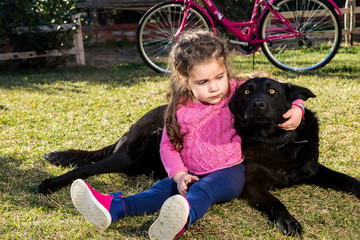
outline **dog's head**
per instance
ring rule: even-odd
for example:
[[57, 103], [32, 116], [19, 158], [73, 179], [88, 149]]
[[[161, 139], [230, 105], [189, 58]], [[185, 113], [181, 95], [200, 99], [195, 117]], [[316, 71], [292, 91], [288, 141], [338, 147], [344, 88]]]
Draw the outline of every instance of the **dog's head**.
[[247, 81], [238, 87], [234, 95], [229, 104], [229, 107], [235, 118], [234, 124], [238, 134], [242, 135], [245, 127], [247, 130], [248, 128], [265, 131], [274, 131], [279, 123], [286, 121], [282, 116], [287, 110], [291, 108], [292, 102], [297, 99], [306, 100], [311, 97], [316, 97], [309, 89], [291, 84], [287, 83], [283, 83], [267, 78], [254, 78]]

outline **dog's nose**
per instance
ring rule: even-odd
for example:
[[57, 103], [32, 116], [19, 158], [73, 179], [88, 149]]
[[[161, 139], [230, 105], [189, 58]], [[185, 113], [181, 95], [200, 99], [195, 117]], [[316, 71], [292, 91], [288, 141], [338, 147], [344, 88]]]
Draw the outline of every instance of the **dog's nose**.
[[253, 108], [258, 110], [262, 110], [265, 109], [266, 105], [265, 106], [265, 102], [261, 101], [254, 101], [253, 104]]

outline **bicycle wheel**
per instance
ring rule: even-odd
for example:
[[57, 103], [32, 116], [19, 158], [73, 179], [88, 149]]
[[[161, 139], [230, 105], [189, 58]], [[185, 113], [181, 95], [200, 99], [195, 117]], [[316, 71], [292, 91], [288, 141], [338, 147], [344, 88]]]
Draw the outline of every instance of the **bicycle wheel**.
[[[184, 12], [183, 3], [165, 2], [167, 3], [161, 3], [155, 6], [145, 13], [145, 14], [140, 21], [137, 31], [137, 45], [139, 53], [143, 60], [149, 67], [157, 72], [172, 73], [168, 68], [168, 59], [169, 53], [174, 42], [174, 37], [181, 24]], [[211, 30], [211, 25], [208, 19], [201, 10], [194, 6], [192, 6], [189, 13], [186, 24], [182, 32], [200, 29]]]
[[[327, 1], [321, 0], [278, 0], [273, 3], [278, 7], [278, 12], [282, 15], [299, 31], [304, 35], [300, 37], [286, 38], [265, 42], [261, 46], [265, 55], [272, 64], [279, 68], [285, 70], [298, 71], [313, 70], [325, 66], [333, 58], [337, 51], [341, 42], [341, 30], [337, 14], [332, 6], [329, 5]], [[260, 22], [259, 29], [259, 35], [260, 39], [265, 39], [277, 35], [290, 33], [286, 26], [271, 12], [268, 10], [264, 14]]]

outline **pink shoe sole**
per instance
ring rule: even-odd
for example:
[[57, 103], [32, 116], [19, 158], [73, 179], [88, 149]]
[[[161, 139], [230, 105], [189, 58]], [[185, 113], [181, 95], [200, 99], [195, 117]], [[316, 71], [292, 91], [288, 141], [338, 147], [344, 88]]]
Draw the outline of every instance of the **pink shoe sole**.
[[82, 179], [78, 179], [73, 182], [70, 190], [72, 202], [77, 209], [87, 220], [89, 222], [98, 230], [103, 231], [109, 227], [111, 223], [111, 216], [109, 212], [94, 196], [86, 183]]

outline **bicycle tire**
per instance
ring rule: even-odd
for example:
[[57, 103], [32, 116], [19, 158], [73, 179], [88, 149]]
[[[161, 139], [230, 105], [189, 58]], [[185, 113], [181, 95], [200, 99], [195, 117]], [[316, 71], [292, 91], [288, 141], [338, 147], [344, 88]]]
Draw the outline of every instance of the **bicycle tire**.
[[[269, 61], [275, 66], [283, 70], [298, 71], [304, 71], [317, 69], [322, 67], [330, 62], [337, 52], [341, 42], [341, 31], [338, 16], [333, 7], [325, 0], [278, 0], [273, 3], [278, 8], [278, 12], [288, 19], [297, 29], [303, 33], [303, 37], [286, 38], [278, 40], [263, 42], [261, 46], [263, 52]], [[260, 21], [259, 30], [259, 38], [263, 39], [280, 34], [287, 33], [286, 26], [267, 9]]]
[[[174, 37], [179, 27], [180, 27], [184, 11], [183, 10], [183, 3], [169, 2], [165, 2], [154, 6], [146, 12], [140, 21], [137, 31], [137, 47], [140, 55], [144, 62], [153, 70], [160, 73], [171, 73], [171, 71], [168, 67], [168, 57], [172, 46], [174, 42]], [[183, 34], [186, 31], [199, 29], [212, 30], [211, 23], [205, 14], [195, 6], [191, 6], [186, 25], [182, 31]]]

